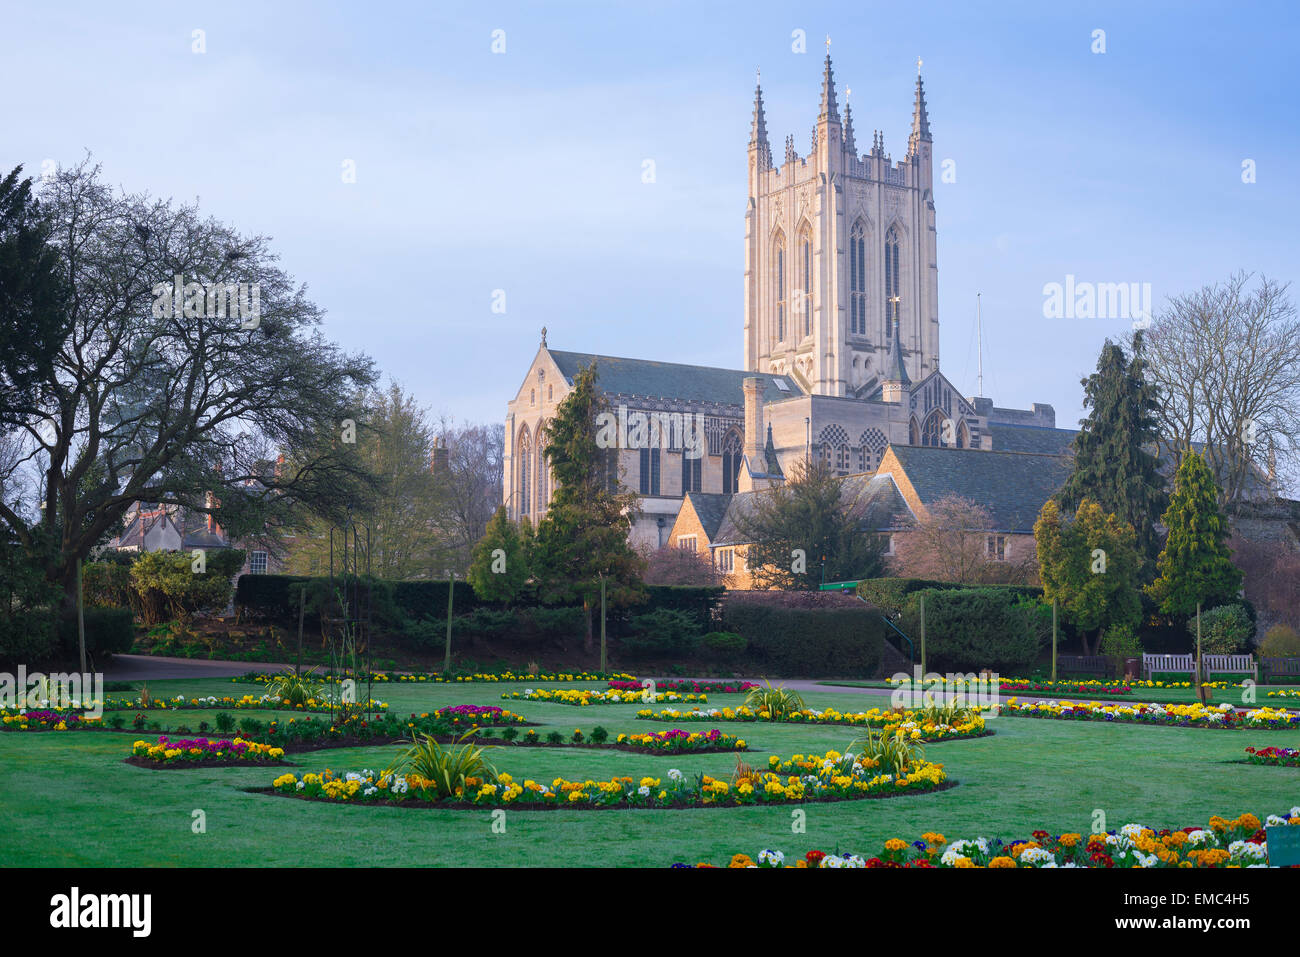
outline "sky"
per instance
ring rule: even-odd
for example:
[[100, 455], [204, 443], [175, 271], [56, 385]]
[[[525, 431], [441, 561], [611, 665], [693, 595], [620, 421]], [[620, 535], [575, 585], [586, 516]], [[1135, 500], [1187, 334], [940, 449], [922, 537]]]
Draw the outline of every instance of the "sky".
[[[73, 165], [90, 152], [114, 185], [189, 202], [244, 232], [268, 235], [284, 266], [326, 311], [325, 333], [348, 349], [362, 351], [436, 413], [474, 422], [501, 421], [547, 328], [551, 348], [736, 368], [742, 367], [745, 180], [755, 69], [761, 67], [769, 135], [778, 158], [787, 132], [805, 154], [816, 118], [827, 34], [841, 98], [849, 86], [859, 147], [879, 128], [895, 160], [905, 155], [918, 56], [922, 58], [935, 158], [942, 371], [967, 395], [976, 394], [976, 294], [982, 301], [985, 390], [1002, 407], [1053, 404], [1061, 428], [1082, 417], [1080, 379], [1093, 369], [1103, 341], [1128, 334], [1129, 319], [1045, 318], [1043, 286], [1056, 281], [1150, 283], [1153, 304], [1242, 270], [1295, 281], [1300, 213], [1300, 134], [1294, 102], [1300, 71], [1294, 52], [1300, 9], [1295, 3], [613, 3], [270, 3], [7, 3], [0, 35], [0, 170]], [[644, 161], [654, 161], [654, 183], [643, 182]], [[955, 181], [937, 181], [947, 159]]]

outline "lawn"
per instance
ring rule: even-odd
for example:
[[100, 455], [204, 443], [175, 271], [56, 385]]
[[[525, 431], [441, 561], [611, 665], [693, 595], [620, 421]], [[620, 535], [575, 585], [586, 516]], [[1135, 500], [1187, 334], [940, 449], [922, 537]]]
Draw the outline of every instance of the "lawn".
[[[1241, 732], [1001, 718], [990, 721], [995, 736], [928, 746], [926, 758], [943, 762], [960, 787], [934, 794], [803, 806], [807, 833], [792, 834], [792, 806], [680, 810], [506, 811], [506, 833], [493, 833], [491, 812], [340, 806], [245, 793], [244, 788], [265, 787], [284, 769], [234, 767], [155, 771], [123, 764], [133, 741], [157, 733], [57, 732], [1, 733], [0, 864], [7, 866], [149, 866], [456, 865], [665, 866], [679, 860], [723, 863], [737, 851], [755, 854], [766, 845], [801, 855], [811, 848], [876, 853], [887, 837], [914, 839], [929, 829], [957, 836], [1027, 836], [1031, 829], [1089, 832], [1098, 809], [1111, 829], [1134, 820], [1157, 827], [1204, 824], [1212, 814], [1275, 813], [1300, 803], [1300, 770], [1240, 764], [1246, 745], [1300, 747], [1300, 732]], [[421, 712], [456, 704], [504, 705], [521, 712], [542, 731], [604, 726], [612, 734], [668, 728], [668, 724], [633, 719], [639, 704], [583, 706], [499, 699], [524, 684], [486, 683], [443, 685], [377, 684], [373, 695], [398, 712]], [[556, 777], [665, 776], [669, 768], [729, 776], [737, 757], [725, 754], [662, 757], [614, 751], [501, 748], [492, 757], [498, 769], [547, 781]], [[769, 756], [845, 748], [852, 729], [720, 722], [718, 728], [744, 736], [753, 750], [742, 759], [762, 767]], [[288, 759], [305, 771], [383, 768], [399, 749], [388, 746], [291, 754]], [[150, 683], [153, 696], [262, 693], [263, 686], [208, 679]], [[813, 692], [804, 696], [809, 707], [865, 710], [880, 703], [879, 696]], [[167, 728], [214, 720], [215, 711], [151, 712]], [[206, 814], [206, 834], [191, 831], [196, 809]], [[741, 695], [715, 695], [709, 705], [739, 704]], [[250, 712], [265, 721], [271, 712]]]

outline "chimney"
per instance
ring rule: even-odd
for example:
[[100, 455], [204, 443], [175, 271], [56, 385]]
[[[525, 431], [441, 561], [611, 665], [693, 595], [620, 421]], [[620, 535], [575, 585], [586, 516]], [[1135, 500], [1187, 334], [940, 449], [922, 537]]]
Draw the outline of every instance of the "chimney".
[[432, 474], [438, 474], [449, 470], [449, 452], [446, 445], [445, 438], [440, 437], [435, 439], [435, 444], [431, 455], [430, 470]]
[[763, 388], [763, 380], [757, 377], [747, 377], [743, 380], [745, 425], [744, 454], [748, 460], [755, 463], [762, 460], [763, 412], [760, 396]]
[[[220, 527], [212, 511], [209, 511], [206, 517], [206, 526], [209, 533], [220, 535]], [[219, 502], [211, 491], [205, 492], [205, 508], [212, 510], [219, 509]]]

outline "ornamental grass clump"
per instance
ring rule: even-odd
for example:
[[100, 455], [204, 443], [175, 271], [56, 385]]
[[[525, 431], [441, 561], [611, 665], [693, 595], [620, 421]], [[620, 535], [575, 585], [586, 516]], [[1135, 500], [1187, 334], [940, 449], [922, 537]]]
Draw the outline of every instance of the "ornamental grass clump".
[[850, 745], [848, 752], [857, 754], [862, 761], [869, 760], [874, 762], [876, 767], [898, 776], [905, 775], [911, 766], [924, 760], [924, 747], [920, 744], [904, 735], [901, 729], [893, 732], [868, 729], [864, 737], [856, 740]]
[[784, 720], [792, 714], [804, 710], [804, 704], [799, 694], [793, 691], [787, 690], [784, 686], [774, 687], [768, 681], [765, 687], [755, 688], [749, 692], [745, 702], [746, 706], [757, 712], [766, 712], [771, 720], [777, 721]]
[[481, 782], [495, 783], [499, 774], [485, 758], [486, 749], [464, 741], [475, 733], [470, 732], [460, 738], [456, 746], [445, 747], [426, 733], [421, 739], [413, 736], [411, 746], [402, 754], [394, 765], [383, 772], [384, 778], [404, 773], [426, 780], [441, 799], [465, 792], [467, 779], [474, 778]]
[[324, 688], [324, 684], [315, 678], [314, 671], [302, 674], [286, 671], [275, 676], [268, 686], [268, 693], [273, 696], [277, 696], [292, 707], [305, 706], [308, 702], [321, 696]]

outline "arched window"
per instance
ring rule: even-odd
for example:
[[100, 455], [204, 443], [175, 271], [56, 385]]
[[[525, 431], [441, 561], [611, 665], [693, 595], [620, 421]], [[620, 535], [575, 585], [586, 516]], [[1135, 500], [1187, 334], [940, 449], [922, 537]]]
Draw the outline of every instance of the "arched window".
[[899, 315], [900, 309], [901, 290], [899, 270], [899, 252], [900, 248], [899, 237], [896, 227], [891, 226], [886, 235], [884, 246], [884, 299], [885, 335], [887, 339], [892, 335], [893, 321]]
[[531, 445], [528, 429], [525, 425], [520, 432], [517, 452], [519, 485], [517, 491], [519, 503], [519, 512], [520, 516], [530, 514], [530, 483]]
[[859, 471], [874, 471], [878, 468], [883, 457], [883, 452], [888, 443], [883, 432], [875, 428], [870, 428], [863, 432], [860, 438], [859, 457]]
[[920, 437], [920, 431], [916, 419], [912, 418], [909, 425], [909, 444], [915, 446], [921, 444]]
[[866, 335], [866, 264], [865, 229], [861, 221], [857, 221], [851, 230], [849, 246], [850, 260], [850, 331], [852, 335]]
[[956, 442], [957, 448], [965, 449], [969, 447], [969, 432], [965, 421], [963, 420], [960, 424], [956, 434]]
[[787, 298], [785, 267], [785, 243], [783, 234], [778, 232], [774, 240], [773, 249], [775, 267], [773, 273], [774, 284], [773, 299], [775, 303], [775, 334], [777, 342], [782, 342], [785, 338]]
[[545, 454], [545, 433], [539, 428], [537, 439], [536, 468], [537, 484], [537, 499], [536, 503], [539, 514], [545, 510], [549, 503], [549, 471]]
[[732, 494], [738, 491], [738, 478], [742, 455], [742, 441], [738, 432], [733, 429], [728, 432], [723, 441], [722, 463], [723, 469], [723, 494]]
[[684, 495], [690, 492], [700, 492], [702, 488], [702, 456], [697, 455], [692, 459], [690, 451], [684, 450], [682, 454], [681, 469], [681, 480], [682, 494]]
[[812, 276], [811, 272], [812, 252], [811, 234], [806, 227], [801, 231], [800, 240], [800, 287], [798, 291], [799, 299], [799, 312], [802, 316], [802, 335], [806, 336], [811, 335], [811, 318], [813, 307], [811, 291], [812, 287]]
[[935, 409], [927, 418], [922, 430], [921, 445], [941, 448], [944, 444], [943, 440], [944, 424], [948, 420], [941, 410]]

